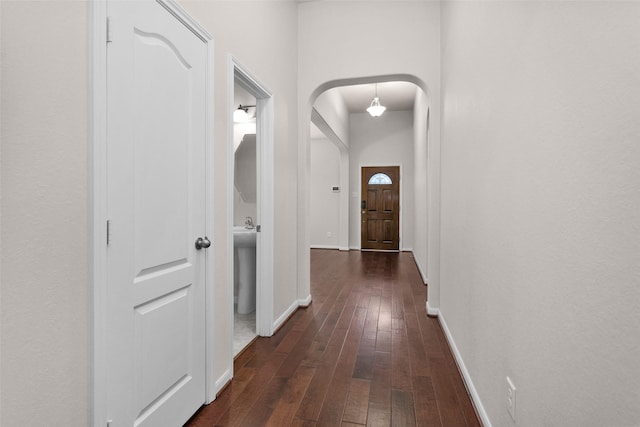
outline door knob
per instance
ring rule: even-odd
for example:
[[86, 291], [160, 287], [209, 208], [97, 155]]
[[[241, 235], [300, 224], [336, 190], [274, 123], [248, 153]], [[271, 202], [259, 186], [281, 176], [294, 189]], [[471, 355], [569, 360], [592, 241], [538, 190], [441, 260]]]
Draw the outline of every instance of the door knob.
[[205, 236], [204, 238], [200, 237], [198, 237], [195, 243], [195, 246], [197, 250], [201, 250], [203, 248], [209, 248], [211, 245], [211, 241]]

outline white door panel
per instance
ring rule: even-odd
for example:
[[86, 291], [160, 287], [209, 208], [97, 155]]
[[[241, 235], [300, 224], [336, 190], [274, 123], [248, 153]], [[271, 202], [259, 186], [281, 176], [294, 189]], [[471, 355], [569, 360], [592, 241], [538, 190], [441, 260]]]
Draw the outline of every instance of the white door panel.
[[108, 213], [111, 229], [108, 251], [108, 405], [112, 426], [135, 426], [172, 427], [182, 425], [205, 401], [205, 250], [196, 250], [194, 243], [197, 237], [204, 237], [205, 229], [206, 69], [207, 45], [189, 29], [155, 1], [113, 2], [108, 5], [113, 40], [108, 47], [108, 179]]

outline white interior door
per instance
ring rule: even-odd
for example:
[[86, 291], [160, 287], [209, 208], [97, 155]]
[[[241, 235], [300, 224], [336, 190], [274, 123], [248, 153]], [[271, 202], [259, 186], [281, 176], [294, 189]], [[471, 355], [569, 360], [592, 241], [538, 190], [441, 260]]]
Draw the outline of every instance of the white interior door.
[[205, 401], [205, 249], [198, 250], [194, 243], [198, 237], [205, 237], [206, 68], [207, 60], [207, 44], [156, 1], [112, 1], [108, 3], [111, 39], [107, 51], [108, 133], [107, 140], [108, 162], [107, 171], [109, 234], [107, 254], [107, 315], [108, 413], [112, 426], [176, 427], [183, 424]]

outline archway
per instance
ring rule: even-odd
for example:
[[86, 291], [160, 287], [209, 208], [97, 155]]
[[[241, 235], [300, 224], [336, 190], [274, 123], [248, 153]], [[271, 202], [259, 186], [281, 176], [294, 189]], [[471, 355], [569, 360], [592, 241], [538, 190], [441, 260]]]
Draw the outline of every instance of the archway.
[[[439, 146], [433, 156], [427, 155], [430, 145], [429, 112], [432, 107], [431, 103], [433, 98], [427, 85], [418, 77], [408, 74], [392, 74], [332, 80], [319, 85], [311, 94], [303, 108], [304, 125], [300, 133], [302, 147], [299, 168], [299, 217], [300, 223], [298, 239], [299, 254], [300, 258], [298, 263], [299, 273], [299, 295], [307, 295], [309, 291], [310, 278], [309, 274], [310, 268], [310, 195], [309, 190], [310, 176], [310, 123], [318, 121], [314, 105], [319, 96], [326, 91], [337, 87], [397, 81], [413, 83], [422, 91], [424, 106], [421, 112], [422, 116], [417, 118], [423, 123], [424, 141], [424, 154], [423, 163], [426, 169], [427, 162], [436, 162], [438, 167], [429, 169], [430, 173], [428, 179], [425, 171], [424, 179], [423, 194], [425, 209], [436, 212], [439, 202]], [[431, 263], [435, 268], [439, 262], [438, 251], [426, 248], [439, 249], [439, 238], [435, 239], [432, 245], [429, 238], [429, 232], [438, 233], [439, 214], [432, 222], [431, 217], [437, 215], [427, 215], [428, 220], [421, 224], [418, 219], [414, 217], [414, 222], [420, 230], [417, 234], [424, 240], [424, 249], [417, 254], [417, 264], [425, 284], [429, 281], [429, 299], [437, 303], [430, 308], [427, 303], [428, 313], [436, 316], [439, 297], [439, 290], [436, 283], [432, 283], [428, 278], [429, 271], [428, 267]], [[339, 146], [342, 158], [348, 157], [348, 151]], [[436, 184], [438, 191], [426, 191]], [[345, 195], [348, 203], [348, 194]]]

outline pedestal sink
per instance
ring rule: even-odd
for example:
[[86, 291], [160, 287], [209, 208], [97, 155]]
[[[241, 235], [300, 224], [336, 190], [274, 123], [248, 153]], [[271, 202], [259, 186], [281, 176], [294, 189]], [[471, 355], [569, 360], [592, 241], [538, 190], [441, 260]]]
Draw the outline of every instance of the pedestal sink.
[[255, 228], [249, 229], [243, 226], [234, 226], [234, 248], [238, 253], [238, 280], [239, 281], [237, 311], [240, 314], [247, 314], [253, 312], [256, 306], [256, 232]]

